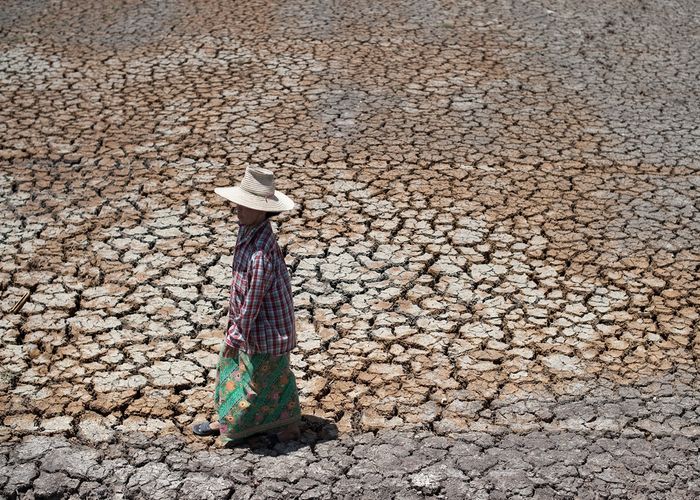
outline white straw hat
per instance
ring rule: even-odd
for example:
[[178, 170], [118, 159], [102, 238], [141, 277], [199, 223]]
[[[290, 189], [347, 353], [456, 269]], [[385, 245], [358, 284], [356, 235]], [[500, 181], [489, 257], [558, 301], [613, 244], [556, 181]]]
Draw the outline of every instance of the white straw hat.
[[277, 212], [290, 210], [294, 208], [294, 202], [284, 194], [279, 191], [275, 190], [274, 181], [274, 173], [270, 170], [260, 167], [251, 166], [247, 167], [243, 178], [238, 186], [218, 187], [214, 189], [215, 193], [237, 204], [257, 210], [268, 212]]

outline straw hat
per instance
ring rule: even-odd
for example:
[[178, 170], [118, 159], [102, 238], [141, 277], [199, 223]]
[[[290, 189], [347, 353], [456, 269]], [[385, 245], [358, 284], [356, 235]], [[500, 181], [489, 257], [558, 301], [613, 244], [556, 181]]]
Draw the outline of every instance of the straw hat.
[[215, 193], [237, 204], [257, 210], [268, 212], [277, 212], [290, 210], [294, 208], [294, 202], [288, 197], [279, 191], [275, 190], [274, 181], [274, 173], [270, 170], [260, 167], [251, 166], [247, 167], [243, 178], [238, 186], [218, 187], [214, 189]]

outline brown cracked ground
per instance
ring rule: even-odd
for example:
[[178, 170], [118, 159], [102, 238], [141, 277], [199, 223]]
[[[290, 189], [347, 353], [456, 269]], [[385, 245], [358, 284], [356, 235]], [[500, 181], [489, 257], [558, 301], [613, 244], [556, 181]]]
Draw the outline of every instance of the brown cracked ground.
[[[235, 497], [515, 497], [632, 496], [682, 498], [700, 495], [698, 357], [700, 353], [700, 232], [698, 8], [691, 0], [661, 6], [651, 2], [476, 2], [182, 2], [6, 2], [0, 15], [0, 311], [0, 490], [10, 498], [52, 496]], [[298, 202], [298, 209], [279, 218], [278, 233], [292, 275], [300, 341], [292, 356], [307, 422], [302, 444], [285, 446], [264, 441], [256, 451], [225, 452], [190, 435], [189, 425], [211, 413], [214, 367], [226, 320], [227, 291], [236, 225], [231, 206], [213, 193], [214, 187], [237, 183], [248, 162], [274, 167], [281, 189]], [[16, 313], [11, 309], [28, 292], [29, 298]]]

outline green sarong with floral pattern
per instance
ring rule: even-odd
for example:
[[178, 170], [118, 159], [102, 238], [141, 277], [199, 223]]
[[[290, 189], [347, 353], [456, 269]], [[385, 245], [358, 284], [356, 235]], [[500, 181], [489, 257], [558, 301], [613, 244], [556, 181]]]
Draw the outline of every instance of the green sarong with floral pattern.
[[241, 350], [236, 350], [236, 355], [229, 357], [223, 356], [226, 345], [223, 343], [219, 357], [214, 398], [220, 426], [220, 439], [225, 443], [242, 439], [257, 433], [270, 431], [301, 421], [301, 411], [296, 381], [289, 362], [289, 352], [278, 356], [265, 353], [257, 353], [249, 354]]

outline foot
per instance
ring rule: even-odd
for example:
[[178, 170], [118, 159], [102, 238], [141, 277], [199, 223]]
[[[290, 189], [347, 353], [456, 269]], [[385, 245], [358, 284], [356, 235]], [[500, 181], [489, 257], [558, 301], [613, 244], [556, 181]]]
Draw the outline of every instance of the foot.
[[213, 424], [207, 421], [192, 425], [193, 434], [200, 436], [212, 436], [219, 435], [219, 426], [218, 422]]
[[290, 424], [290, 425], [275, 433], [277, 437], [280, 442], [287, 442], [293, 440], [298, 440], [301, 434], [299, 428], [298, 424]]

